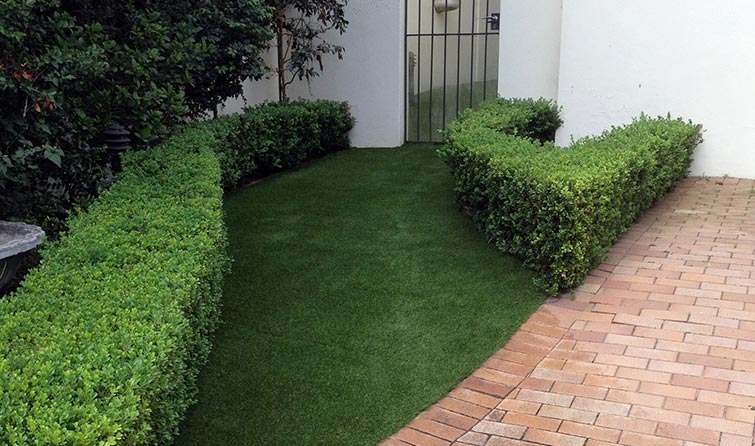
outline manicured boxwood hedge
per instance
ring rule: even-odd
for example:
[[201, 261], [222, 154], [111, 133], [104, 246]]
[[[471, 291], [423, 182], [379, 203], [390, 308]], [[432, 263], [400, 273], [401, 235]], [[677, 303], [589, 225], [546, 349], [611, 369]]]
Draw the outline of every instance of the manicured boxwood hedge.
[[227, 269], [225, 226], [222, 217], [222, 185], [233, 187], [243, 178], [295, 166], [313, 156], [348, 147], [348, 131], [355, 125], [346, 104], [328, 101], [300, 101], [292, 104], [258, 106], [241, 115], [196, 124], [154, 149], [126, 154], [123, 171], [112, 188], [102, 194], [87, 212], [69, 219], [69, 232], [43, 250], [41, 267], [31, 272], [14, 295], [0, 302], [0, 444], [81, 446], [102, 445], [170, 445], [183, 413], [194, 400], [196, 376], [210, 349], [210, 335], [218, 320], [223, 275]]
[[349, 147], [349, 132], [355, 123], [347, 103], [323, 100], [309, 101], [302, 100], [283, 104], [275, 103], [264, 104], [246, 109], [244, 113], [221, 118], [201, 124], [213, 130], [221, 141], [217, 147], [218, 155], [223, 173], [223, 187], [230, 188], [237, 186], [244, 178], [261, 176], [300, 165], [305, 160]]
[[225, 227], [222, 218], [222, 195], [220, 169], [212, 150], [217, 141], [211, 131], [192, 128], [154, 149], [126, 155], [123, 172], [114, 186], [103, 194], [88, 211], [70, 219], [70, 231], [57, 242], [44, 248], [42, 265], [27, 276], [21, 288], [0, 305], [0, 445], [147, 445], [170, 444], [180, 418], [195, 396], [195, 378], [211, 347], [208, 337], [218, 319], [222, 277], [227, 268]]
[[597, 137], [581, 139], [565, 150], [533, 139], [551, 137], [560, 123], [555, 105], [542, 100], [500, 100], [481, 105], [481, 111], [468, 111], [449, 128], [447, 142], [440, 152], [455, 177], [459, 203], [472, 215], [482, 230], [501, 250], [519, 257], [530, 267], [539, 272], [538, 284], [551, 293], [568, 290], [580, 284], [591, 268], [602, 261], [613, 243], [641, 213], [687, 175], [693, 150], [701, 141], [701, 127], [678, 119], [640, 117], [627, 126], [614, 128]]
[[543, 143], [554, 140], [556, 131], [562, 123], [560, 116], [560, 110], [555, 102], [543, 99], [504, 99], [500, 98], [496, 100], [484, 101], [475, 109], [468, 109], [462, 112], [452, 128], [467, 127], [485, 127], [505, 134], [538, 140]]
[[319, 130], [319, 150], [322, 154], [350, 148], [350, 143], [349, 132], [354, 128], [355, 120], [351, 113], [351, 109], [348, 103], [328, 100], [301, 100], [293, 102], [293, 106], [301, 106], [315, 114], [317, 123]]

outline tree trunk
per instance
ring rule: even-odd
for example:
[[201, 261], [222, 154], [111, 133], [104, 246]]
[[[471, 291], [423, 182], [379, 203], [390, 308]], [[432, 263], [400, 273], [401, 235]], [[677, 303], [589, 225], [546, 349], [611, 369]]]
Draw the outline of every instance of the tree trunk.
[[284, 103], [287, 99], [285, 72], [284, 29], [285, 13], [283, 9], [278, 9], [275, 13], [275, 27], [277, 42], [277, 72], [279, 92], [279, 101]]

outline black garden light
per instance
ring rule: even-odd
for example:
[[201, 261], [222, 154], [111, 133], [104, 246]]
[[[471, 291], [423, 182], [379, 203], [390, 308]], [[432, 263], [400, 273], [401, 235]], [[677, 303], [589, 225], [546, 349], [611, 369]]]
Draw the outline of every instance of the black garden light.
[[130, 143], [131, 143], [130, 132], [121, 125], [116, 123], [112, 125], [103, 132], [104, 142], [108, 149], [112, 169], [116, 173], [122, 171], [121, 160], [121, 154], [127, 151], [131, 148]]

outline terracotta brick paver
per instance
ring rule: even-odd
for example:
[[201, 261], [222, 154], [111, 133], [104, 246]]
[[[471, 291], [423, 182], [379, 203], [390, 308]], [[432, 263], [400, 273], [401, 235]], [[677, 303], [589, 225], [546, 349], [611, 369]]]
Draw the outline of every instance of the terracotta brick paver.
[[729, 178], [690, 178], [644, 215], [614, 246], [604, 264], [592, 271], [582, 286], [571, 295], [549, 300], [521, 327], [508, 344], [450, 394], [380, 445], [385, 446], [522, 446], [545, 445], [562, 446], [645, 445], [692, 446], [702, 445], [753, 446], [755, 419], [755, 181]]

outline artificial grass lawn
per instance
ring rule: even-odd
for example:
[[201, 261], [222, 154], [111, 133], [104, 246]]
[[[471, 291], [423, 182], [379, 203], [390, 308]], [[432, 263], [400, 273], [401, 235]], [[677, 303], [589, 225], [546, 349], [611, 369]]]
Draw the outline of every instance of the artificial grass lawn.
[[545, 297], [532, 285], [532, 275], [517, 261], [502, 255], [481, 239], [472, 222], [455, 207], [452, 179], [431, 145], [411, 145], [396, 149], [356, 149], [326, 158], [299, 170], [271, 178], [228, 197], [225, 203], [231, 242], [230, 251], [235, 262], [224, 292], [223, 324], [217, 334], [208, 366], [201, 372], [199, 400], [184, 424], [177, 445], [286, 445], [370, 446], [391, 434], [444, 395], [502, 346]]

